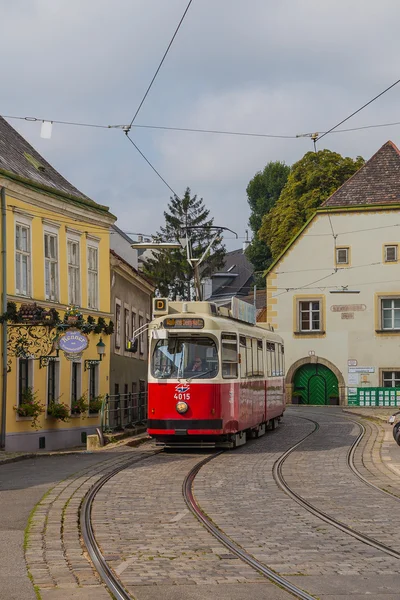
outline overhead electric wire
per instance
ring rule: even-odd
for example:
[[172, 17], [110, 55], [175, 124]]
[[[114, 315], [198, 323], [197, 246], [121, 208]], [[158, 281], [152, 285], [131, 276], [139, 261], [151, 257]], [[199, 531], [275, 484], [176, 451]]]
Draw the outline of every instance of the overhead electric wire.
[[[200, 133], [245, 137], [250, 137], [280, 139], [296, 139], [313, 135], [312, 133], [299, 134], [295, 135], [262, 133], [235, 131], [215, 129], [194, 128], [186, 127], [163, 126], [142, 124], [132, 124], [132, 128], [149, 129], [170, 131]], [[11, 115], [0, 115], [2, 117], [6, 119], [23, 120], [30, 122], [42, 122], [46, 121], [51, 123], [89, 128], [110, 129], [129, 129], [129, 126], [125, 124], [101, 124], [61, 120], [47, 118]], [[339, 129], [330, 132], [332, 133], [340, 133], [353, 132], [373, 128], [396, 126], [400, 125], [400, 121], [388, 123], [375, 124], [346, 129]], [[321, 131], [321, 137], [326, 134]]]
[[156, 174], [161, 180], [175, 196], [179, 199], [180, 199], [178, 195], [162, 176], [147, 158], [139, 148], [133, 140], [132, 140], [127, 131], [126, 136], [127, 138], [143, 158]]
[[332, 127], [327, 131], [317, 137], [316, 141], [322, 140], [322, 138], [330, 133], [345, 122], [357, 114], [395, 86], [400, 82], [400, 78], [380, 93], [351, 114], [347, 117]]
[[193, 0], [189, 0], [189, 1], [185, 10], [172, 37], [164, 54], [149, 85], [135, 113], [130, 123], [129, 129], [131, 128], [145, 100], [156, 78], [167, 55], [171, 47], [180, 28]]

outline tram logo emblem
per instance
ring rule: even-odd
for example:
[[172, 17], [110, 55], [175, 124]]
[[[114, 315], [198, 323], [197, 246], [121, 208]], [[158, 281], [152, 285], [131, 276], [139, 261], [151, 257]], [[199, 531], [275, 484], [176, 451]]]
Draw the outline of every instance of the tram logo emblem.
[[178, 384], [175, 389], [177, 393], [185, 393], [189, 391], [190, 387], [189, 385], [182, 384]]

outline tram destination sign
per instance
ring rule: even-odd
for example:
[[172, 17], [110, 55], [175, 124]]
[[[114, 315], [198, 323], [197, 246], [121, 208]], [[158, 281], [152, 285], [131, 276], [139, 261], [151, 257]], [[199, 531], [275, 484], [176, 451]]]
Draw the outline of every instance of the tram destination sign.
[[204, 320], [201, 318], [168, 318], [164, 320], [164, 327], [167, 329], [200, 329], [204, 328]]

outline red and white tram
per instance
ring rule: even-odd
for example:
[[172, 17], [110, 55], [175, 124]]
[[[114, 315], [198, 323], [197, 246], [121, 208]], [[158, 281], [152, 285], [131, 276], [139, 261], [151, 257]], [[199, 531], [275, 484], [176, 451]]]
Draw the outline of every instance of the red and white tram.
[[166, 299], [154, 299], [154, 319], [149, 326], [150, 352], [148, 386], [148, 433], [157, 440], [158, 444], [170, 447], [234, 447], [244, 444], [247, 438], [263, 435], [268, 427], [275, 428], [285, 409], [284, 380], [284, 349], [282, 339], [265, 323], [254, 323], [256, 317], [251, 313], [252, 305], [234, 299], [231, 310], [206, 302], [171, 302]]

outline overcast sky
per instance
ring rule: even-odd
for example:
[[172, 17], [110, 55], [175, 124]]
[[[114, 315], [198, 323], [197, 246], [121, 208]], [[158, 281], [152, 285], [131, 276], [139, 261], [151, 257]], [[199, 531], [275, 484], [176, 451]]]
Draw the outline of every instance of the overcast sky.
[[[399, 45], [400, 1], [392, 0], [194, 0], [153, 88], [137, 118], [136, 124], [230, 130], [281, 135], [292, 135], [328, 129], [399, 78]], [[2, 19], [0, 42], [1, 72], [0, 114], [111, 124], [129, 124], [188, 2], [183, 0], [0, 0]], [[179, 195], [187, 186], [204, 199], [218, 225], [230, 227], [243, 238], [249, 215], [246, 192], [248, 181], [271, 160], [281, 160], [291, 165], [313, 147], [310, 139], [266, 139], [138, 129], [132, 129], [132, 138]], [[154, 233], [162, 223], [170, 193], [119, 130], [91, 129], [54, 125], [51, 141], [40, 139], [40, 124], [8, 120], [45, 158], [78, 188], [99, 203], [106, 204], [118, 218], [118, 224], [124, 231]], [[400, 126], [328, 135], [318, 145], [349, 156], [369, 158], [388, 138], [400, 146]], [[400, 121], [400, 84], [343, 126], [351, 127]], [[239, 246], [242, 241], [227, 240], [229, 250]]]

